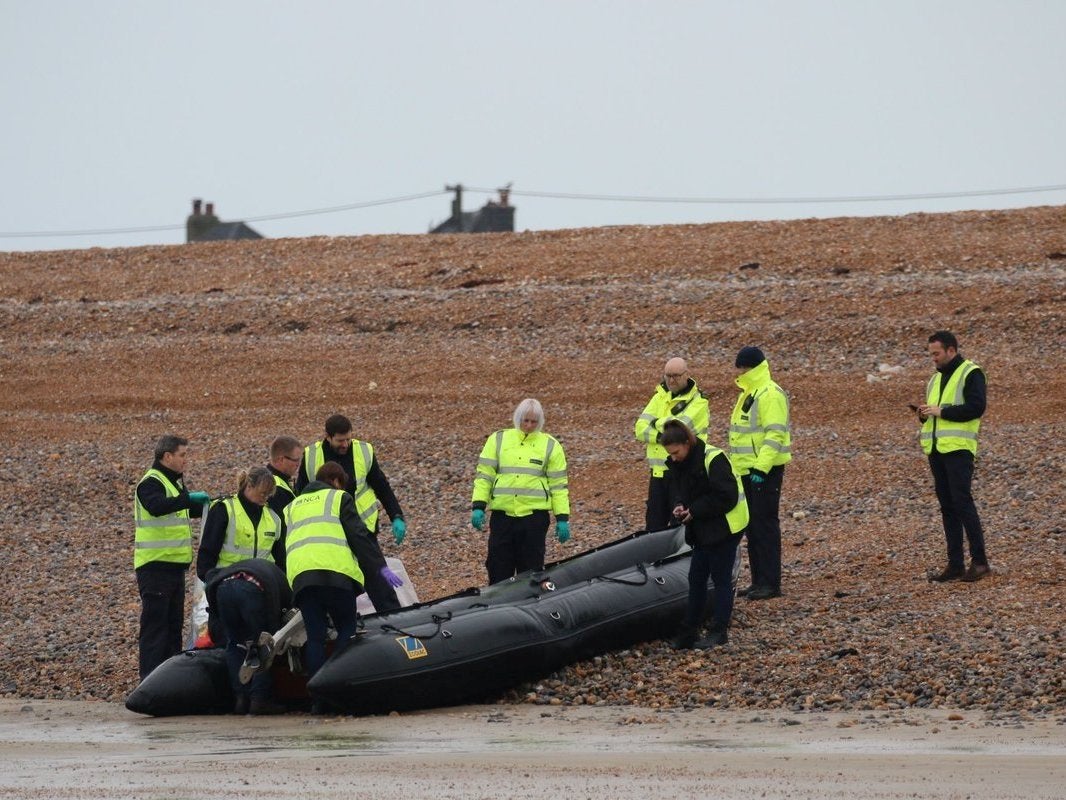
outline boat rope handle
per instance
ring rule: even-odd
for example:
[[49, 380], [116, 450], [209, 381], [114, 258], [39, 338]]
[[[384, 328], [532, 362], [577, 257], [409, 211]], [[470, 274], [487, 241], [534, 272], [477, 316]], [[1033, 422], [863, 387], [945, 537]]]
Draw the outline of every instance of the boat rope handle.
[[433, 614], [431, 617], [432, 622], [436, 624], [437, 628], [433, 634], [427, 636], [417, 635], [401, 629], [389, 624], [383, 624], [380, 628], [382, 632], [392, 632], [423, 641], [432, 639], [441, 633], [442, 627], [444, 623], [452, 619], [452, 611], [443, 616]]
[[647, 565], [643, 563], [635, 565], [644, 577], [641, 581], [634, 581], [616, 578], [605, 575], [597, 576], [590, 579], [590, 582], [594, 580], [598, 580], [606, 582], [632, 586], [642, 586], [648, 583], [648, 578]]

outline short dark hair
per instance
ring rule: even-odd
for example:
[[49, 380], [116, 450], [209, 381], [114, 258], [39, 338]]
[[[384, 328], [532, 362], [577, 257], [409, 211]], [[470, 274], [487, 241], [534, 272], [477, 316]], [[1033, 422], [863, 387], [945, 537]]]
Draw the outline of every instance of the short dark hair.
[[286, 435], [282, 435], [275, 438], [270, 445], [269, 454], [270, 459], [274, 460], [289, 453], [298, 447], [302, 449], [303, 446], [300, 441], [291, 436]]
[[155, 446], [154, 457], [156, 461], [161, 461], [163, 457], [166, 453], [175, 453], [179, 447], [188, 445], [188, 439], [172, 434], [165, 434], [159, 438]]
[[938, 342], [942, 344], [945, 349], [950, 348], [958, 350], [959, 348], [957, 339], [954, 334], [949, 331], [943, 330], [938, 330], [929, 336], [928, 343]]
[[325, 423], [325, 431], [327, 436], [332, 436], [338, 434], [347, 433], [352, 431], [352, 423], [346, 416], [339, 414], [334, 414], [327, 419]]
[[316, 472], [315, 479], [322, 482], [330, 484], [339, 479], [344, 485], [348, 485], [349, 477], [344, 468], [335, 462], [327, 461]]
[[671, 444], [687, 444], [692, 447], [697, 439], [691, 429], [684, 423], [676, 419], [672, 419], [667, 421], [664, 425], [660, 443], [665, 446]]

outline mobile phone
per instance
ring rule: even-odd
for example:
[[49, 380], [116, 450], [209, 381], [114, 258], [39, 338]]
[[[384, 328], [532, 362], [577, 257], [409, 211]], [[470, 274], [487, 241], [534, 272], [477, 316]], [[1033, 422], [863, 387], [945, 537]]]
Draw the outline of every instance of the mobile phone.
[[908, 406], [912, 411], [917, 412], [919, 411], [919, 406], [914, 404], [909, 403]]

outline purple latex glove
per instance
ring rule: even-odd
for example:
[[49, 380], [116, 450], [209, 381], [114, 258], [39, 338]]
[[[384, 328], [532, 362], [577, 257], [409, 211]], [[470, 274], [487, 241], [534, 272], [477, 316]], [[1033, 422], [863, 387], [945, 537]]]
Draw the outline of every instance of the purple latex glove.
[[403, 580], [386, 565], [381, 567], [379, 573], [384, 580], [393, 588], [397, 588], [403, 584]]

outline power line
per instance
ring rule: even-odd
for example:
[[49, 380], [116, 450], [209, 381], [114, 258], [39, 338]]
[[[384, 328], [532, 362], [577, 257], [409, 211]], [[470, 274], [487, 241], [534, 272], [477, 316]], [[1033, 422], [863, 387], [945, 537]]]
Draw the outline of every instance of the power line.
[[[997, 196], [1017, 194], [1031, 194], [1066, 191], [1066, 184], [1044, 186], [890, 195], [783, 197], [682, 197], [570, 193], [529, 190], [510, 190], [511, 196], [570, 200], [689, 204], [829, 204]], [[421, 193], [328, 207], [247, 217], [242, 221], [259, 222], [326, 214], [418, 200], [445, 194], [448, 190], [435, 190]], [[32, 238], [106, 235], [184, 230], [185, 224], [158, 225], [99, 229], [0, 232], [0, 238]], [[464, 187], [464, 191], [494, 194], [498, 193], [498, 188]]]
[[[624, 202], [714, 204], [801, 204], [869, 202], [974, 197], [1066, 191], [1066, 185], [944, 192], [889, 195], [802, 197], [679, 197], [608, 195], [519, 190], [510, 190], [511, 196], [539, 197], [543, 198]], [[490, 193], [496, 193], [500, 190], [464, 186], [465, 191]]]
[[[389, 204], [404, 202], [445, 194], [446, 190], [436, 190], [422, 193], [322, 208], [249, 217], [241, 220], [247, 222], [256, 222], [333, 213]], [[0, 232], [0, 238], [19, 238], [100, 235], [181, 230], [186, 229], [184, 224], [100, 229], [47, 231]]]

